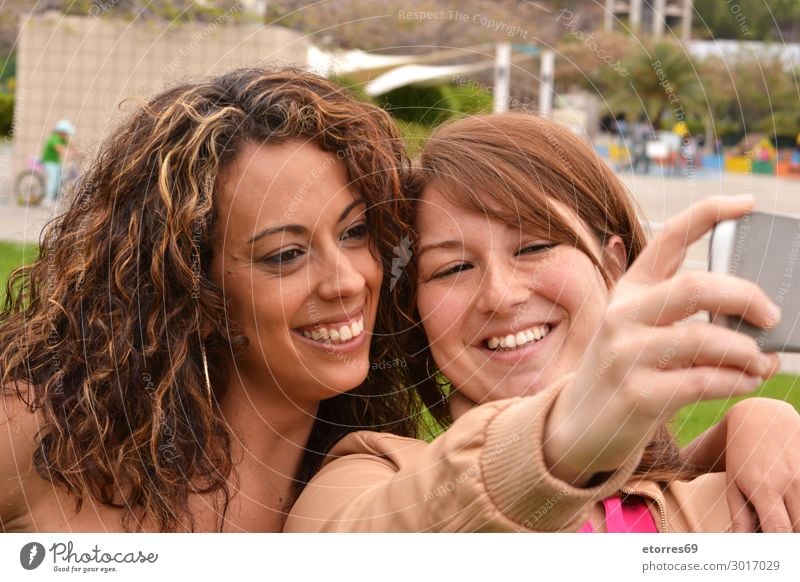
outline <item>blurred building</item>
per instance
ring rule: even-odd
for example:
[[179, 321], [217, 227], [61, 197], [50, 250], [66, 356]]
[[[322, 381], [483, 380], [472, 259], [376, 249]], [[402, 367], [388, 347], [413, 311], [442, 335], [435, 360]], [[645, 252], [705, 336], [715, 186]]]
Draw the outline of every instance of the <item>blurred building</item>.
[[[236, 67], [268, 63], [307, 65], [309, 44], [303, 35], [286, 28], [255, 23], [237, 23], [234, 12], [226, 12], [212, 22], [192, 23], [133, 22], [105, 17], [100, 12], [89, 17], [67, 16], [57, 13], [29, 17], [22, 22], [19, 36], [12, 172], [23, 169], [27, 155], [40, 155], [42, 146], [57, 120], [67, 118], [78, 127], [74, 138], [78, 147], [90, 154], [131, 109], [130, 98], [146, 98], [177, 80], [197, 78], [224, 72]], [[242, 10], [237, 4], [232, 10]]]
[[652, 36], [658, 39], [664, 36], [667, 30], [671, 30], [684, 41], [689, 41], [691, 34], [693, 0], [605, 0], [605, 16], [604, 27], [606, 31], [611, 31], [625, 23], [632, 32], [638, 35]]

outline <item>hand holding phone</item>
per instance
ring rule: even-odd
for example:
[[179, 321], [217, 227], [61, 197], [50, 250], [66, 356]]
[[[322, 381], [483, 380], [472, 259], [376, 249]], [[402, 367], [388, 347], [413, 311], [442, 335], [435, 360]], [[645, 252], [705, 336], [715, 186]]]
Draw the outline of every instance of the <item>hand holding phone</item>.
[[722, 315], [712, 316], [712, 321], [753, 337], [763, 352], [800, 352], [800, 218], [759, 212], [753, 212], [736, 220], [728, 220], [718, 223], [712, 233], [709, 255], [709, 271], [729, 274], [755, 282], [781, 310], [781, 320], [777, 326], [768, 330], [756, 327], [736, 316]]

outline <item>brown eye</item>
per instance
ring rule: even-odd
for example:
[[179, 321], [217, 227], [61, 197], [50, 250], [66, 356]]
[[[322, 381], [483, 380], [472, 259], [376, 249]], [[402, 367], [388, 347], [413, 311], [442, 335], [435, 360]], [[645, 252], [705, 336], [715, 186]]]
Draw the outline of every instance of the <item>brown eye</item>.
[[304, 251], [297, 249], [290, 249], [263, 259], [264, 263], [274, 266], [283, 266], [291, 263], [303, 255]]
[[362, 239], [367, 237], [369, 235], [366, 223], [361, 223], [350, 228], [344, 232], [341, 238], [342, 240], [355, 239]]
[[471, 265], [464, 263], [459, 264], [455, 265], [433, 275], [430, 279], [438, 279], [443, 278], [448, 276], [471, 268]]
[[538, 243], [536, 244], [528, 245], [524, 247], [517, 251], [516, 256], [524, 254], [533, 254], [548, 250], [556, 246], [556, 243]]

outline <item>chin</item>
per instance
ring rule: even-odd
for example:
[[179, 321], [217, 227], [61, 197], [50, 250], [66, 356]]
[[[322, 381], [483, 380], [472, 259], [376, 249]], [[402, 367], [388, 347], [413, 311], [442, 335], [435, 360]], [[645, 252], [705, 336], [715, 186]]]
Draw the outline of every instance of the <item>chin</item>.
[[369, 367], [369, 363], [366, 359], [363, 361], [355, 361], [335, 366], [332, 370], [330, 365], [324, 374], [318, 374], [314, 375], [314, 381], [325, 394], [324, 399], [330, 398], [334, 396], [352, 391], [362, 385], [367, 378]]

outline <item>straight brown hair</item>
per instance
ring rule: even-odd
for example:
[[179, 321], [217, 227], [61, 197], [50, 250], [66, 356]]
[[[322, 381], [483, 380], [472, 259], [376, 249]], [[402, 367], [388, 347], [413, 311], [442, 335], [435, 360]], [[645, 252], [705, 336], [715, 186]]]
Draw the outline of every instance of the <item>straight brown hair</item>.
[[[418, 161], [417, 168], [406, 193], [411, 200], [412, 225], [423, 190], [432, 186], [451, 203], [466, 210], [482, 214], [517, 229], [545, 233], [552, 242], [575, 246], [591, 259], [610, 288], [613, 277], [578, 233], [574, 218], [580, 219], [603, 247], [612, 235], [622, 238], [626, 251], [625, 270], [634, 262], [646, 243], [646, 235], [638, 219], [636, 205], [620, 180], [585, 140], [555, 121], [523, 113], [505, 113], [463, 118], [443, 126], [430, 137]], [[452, 422], [447, 403], [451, 386], [435, 365], [416, 305], [417, 269], [412, 259], [406, 278], [394, 288], [401, 308], [397, 325], [403, 327], [403, 340], [407, 353], [409, 380], [436, 420], [445, 427]], [[699, 473], [681, 460], [675, 438], [666, 426], [660, 426], [646, 450], [635, 475], [655, 480], [687, 479]], [[568, 210], [565, 214], [553, 202]]]

